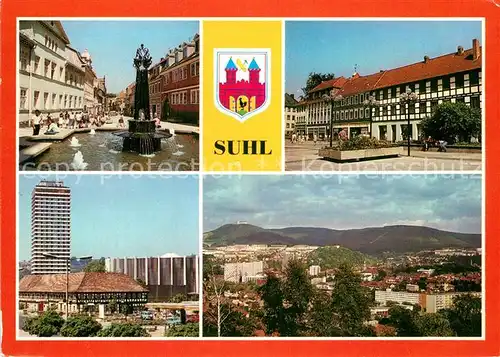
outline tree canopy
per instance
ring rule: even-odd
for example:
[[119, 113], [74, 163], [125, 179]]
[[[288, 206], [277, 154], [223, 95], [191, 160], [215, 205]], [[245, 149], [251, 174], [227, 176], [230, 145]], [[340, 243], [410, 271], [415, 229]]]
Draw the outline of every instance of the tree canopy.
[[86, 315], [80, 315], [82, 316], [69, 317], [67, 321], [64, 324], [60, 331], [60, 334], [65, 337], [89, 337], [96, 336], [102, 327], [98, 322], [91, 317]]
[[165, 333], [165, 337], [198, 337], [199, 335], [199, 324], [197, 323], [186, 323], [188, 324], [180, 325], [174, 325], [167, 329], [166, 329]]
[[302, 88], [303, 92], [307, 95], [313, 89], [317, 86], [324, 81], [330, 80], [335, 78], [335, 75], [332, 73], [327, 73], [323, 74], [323, 73], [310, 72], [308, 78], [306, 82], [306, 87]]
[[421, 121], [421, 125], [422, 131], [426, 137], [430, 136], [435, 139], [440, 140], [444, 140], [451, 144], [458, 142], [470, 142], [472, 137], [480, 139], [481, 135], [481, 112], [479, 108], [472, 108], [463, 103], [452, 103], [446, 102], [438, 105], [432, 116], [426, 118]]
[[103, 258], [98, 259], [100, 260], [93, 260], [86, 265], [84, 269], [84, 272], [105, 272], [105, 259]]

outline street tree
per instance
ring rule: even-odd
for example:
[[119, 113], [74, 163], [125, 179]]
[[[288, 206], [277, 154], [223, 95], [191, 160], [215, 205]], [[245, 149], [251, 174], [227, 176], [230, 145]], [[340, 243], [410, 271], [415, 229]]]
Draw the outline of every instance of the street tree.
[[306, 82], [306, 85], [302, 90], [306, 96], [309, 92], [324, 81], [327, 81], [335, 78], [335, 75], [332, 73], [327, 73], [323, 74], [323, 73], [310, 72], [308, 76], [308, 78]]
[[393, 306], [388, 310], [389, 318], [384, 323], [395, 328], [396, 330], [397, 336], [409, 337], [420, 336], [420, 331], [418, 323], [418, 313], [414, 311], [401, 306]]
[[79, 316], [69, 317], [60, 330], [60, 334], [65, 337], [89, 337], [96, 336], [102, 328], [100, 324], [91, 317], [86, 315]]
[[432, 116], [427, 117], [421, 121], [422, 132], [426, 137], [430, 136], [436, 139], [444, 140], [451, 144], [458, 142], [470, 142], [472, 137], [481, 138], [481, 111], [477, 108], [472, 108], [463, 103], [452, 103], [446, 102], [438, 105]]

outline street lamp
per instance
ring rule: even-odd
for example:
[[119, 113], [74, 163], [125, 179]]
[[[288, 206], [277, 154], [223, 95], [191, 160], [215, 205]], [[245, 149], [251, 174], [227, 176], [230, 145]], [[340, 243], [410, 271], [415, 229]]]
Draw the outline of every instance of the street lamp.
[[[58, 256], [54, 254], [48, 253], [42, 253], [43, 256], [49, 258], [62, 260], [66, 261], [66, 295], [65, 314], [65, 318], [67, 321], [68, 317], [69, 294], [69, 274], [71, 257], [64, 257]], [[84, 256], [76, 258], [78, 260], [85, 260], [92, 259], [92, 256]]]
[[338, 94], [336, 94], [333, 89], [330, 93], [330, 95], [324, 94], [322, 97], [325, 101], [330, 103], [331, 107], [330, 120], [330, 127], [329, 132], [330, 130], [329, 146], [332, 147], [333, 143], [333, 118], [334, 114], [333, 110], [334, 106], [334, 102], [337, 102], [343, 99], [342, 95]]
[[369, 108], [369, 122], [370, 120], [369, 129], [369, 133], [370, 139], [372, 136], [372, 108], [377, 107], [380, 105], [379, 100], [378, 102], [375, 98], [375, 96], [370, 95], [367, 99], [363, 101], [363, 106]]
[[410, 147], [411, 143], [410, 130], [410, 103], [415, 103], [418, 99], [418, 95], [410, 90], [409, 88], [405, 93], [401, 94], [399, 99], [402, 104], [406, 107], [407, 103], [408, 104], [407, 113], [407, 138], [408, 156], [410, 156]]

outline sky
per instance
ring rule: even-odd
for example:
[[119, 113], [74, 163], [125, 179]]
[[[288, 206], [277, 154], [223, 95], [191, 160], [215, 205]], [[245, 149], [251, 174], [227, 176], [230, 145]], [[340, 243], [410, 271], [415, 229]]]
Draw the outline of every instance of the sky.
[[44, 175], [26, 174], [19, 177], [19, 260], [27, 260], [31, 259], [31, 194], [35, 186], [43, 179], [49, 180], [57, 177], [71, 188], [71, 256], [116, 257], [132, 257], [157, 256], [169, 253], [181, 255], [198, 254], [199, 238], [199, 184], [197, 176], [189, 175], [70, 175], [64, 174]]
[[477, 37], [482, 45], [481, 21], [324, 21], [308, 22], [296, 21], [286, 23], [286, 50], [285, 87], [287, 92], [298, 96], [304, 93], [299, 89], [304, 88], [309, 72], [333, 73], [337, 76], [350, 77], [354, 72], [354, 68], [357, 64], [357, 72], [363, 75], [371, 74], [384, 69], [396, 68], [423, 60], [424, 56], [435, 57], [456, 51], [459, 45], [467, 49], [472, 47], [472, 39]]
[[203, 227], [204, 233], [225, 224], [234, 223], [240, 220], [265, 228], [277, 228], [302, 226], [338, 229], [351, 229], [392, 225], [416, 225], [463, 233], [481, 233], [481, 175], [411, 175], [282, 175], [208, 176], [204, 178], [203, 204], [204, 208]]
[[117, 94], [135, 80], [135, 70], [133, 66], [133, 60], [137, 49], [142, 43], [149, 49], [154, 65], [171, 49], [193, 38], [195, 34], [199, 32], [199, 23], [195, 21], [62, 21], [63, 26], [70, 40], [71, 46], [81, 53], [87, 48], [91, 56], [93, 67], [99, 77], [106, 76], [107, 92]]

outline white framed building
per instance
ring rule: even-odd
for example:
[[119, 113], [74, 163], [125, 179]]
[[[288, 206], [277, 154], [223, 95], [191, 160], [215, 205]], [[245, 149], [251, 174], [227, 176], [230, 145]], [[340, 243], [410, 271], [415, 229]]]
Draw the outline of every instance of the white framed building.
[[44, 114], [50, 113], [53, 117], [64, 111], [78, 111], [83, 109], [84, 68], [82, 60], [77, 52], [69, 46], [69, 39], [60, 21], [19, 21], [19, 95], [20, 101], [18, 122], [27, 125], [32, 114], [37, 109]]
[[[432, 58], [424, 55], [422, 61], [393, 69], [383, 70], [373, 74], [362, 76], [357, 73], [348, 78], [340, 77], [322, 83], [310, 91], [306, 100], [306, 134], [310, 137], [315, 134], [320, 140], [328, 136], [330, 119], [333, 119], [333, 136], [344, 128], [350, 137], [358, 135], [366, 135], [394, 142], [406, 140], [408, 114], [410, 118], [410, 134], [413, 141], [421, 138], [420, 122], [427, 116], [431, 116], [436, 107], [443, 102], [462, 102], [473, 108], [482, 108], [482, 49], [477, 39], [472, 39], [472, 48], [465, 50], [460, 45], [455, 52]], [[410, 90], [418, 95], [418, 100], [414, 103], [402, 105], [399, 100], [401, 94]], [[331, 108], [331, 103], [322, 98], [325, 94], [340, 98], [333, 102], [333, 114]], [[365, 101], [372, 98], [377, 102], [375, 106], [365, 106]]]
[[298, 102], [294, 97], [294, 95], [292, 94], [285, 93], [285, 137], [287, 138], [291, 137], [292, 134], [296, 132], [296, 122], [298, 110], [296, 106], [297, 106]]

